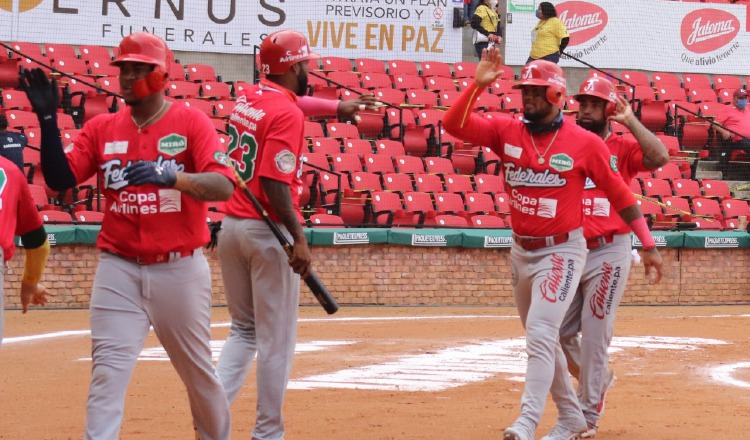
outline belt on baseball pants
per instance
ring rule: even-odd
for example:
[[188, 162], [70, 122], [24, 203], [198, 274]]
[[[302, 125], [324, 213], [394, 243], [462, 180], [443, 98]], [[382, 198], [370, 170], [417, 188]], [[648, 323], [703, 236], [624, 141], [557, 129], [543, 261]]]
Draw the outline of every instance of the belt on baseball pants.
[[568, 242], [569, 237], [569, 233], [564, 233], [564, 234], [542, 237], [525, 237], [513, 234], [514, 241], [525, 250], [531, 251]]
[[587, 249], [594, 250], [599, 248], [605, 245], [613, 242], [614, 235], [609, 235], [593, 237], [587, 240]]
[[163, 263], [173, 262], [185, 257], [193, 256], [195, 251], [196, 250], [180, 251], [176, 251], [164, 253], [152, 254], [143, 254], [135, 256], [128, 256], [105, 248], [103, 251], [116, 255], [124, 259], [129, 260], [137, 264], [142, 265], [160, 264]]

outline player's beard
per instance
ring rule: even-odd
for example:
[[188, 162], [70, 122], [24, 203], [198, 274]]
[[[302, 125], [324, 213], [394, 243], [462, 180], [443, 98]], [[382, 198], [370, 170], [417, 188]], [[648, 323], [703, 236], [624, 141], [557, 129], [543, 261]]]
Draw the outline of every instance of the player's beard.
[[297, 96], [304, 96], [307, 94], [308, 84], [308, 76], [307, 72], [302, 69], [301, 68], [297, 78], [298, 84]]
[[585, 129], [589, 131], [597, 134], [602, 132], [606, 126], [607, 122], [606, 120], [602, 120], [582, 121], [577, 121], [578, 125]]

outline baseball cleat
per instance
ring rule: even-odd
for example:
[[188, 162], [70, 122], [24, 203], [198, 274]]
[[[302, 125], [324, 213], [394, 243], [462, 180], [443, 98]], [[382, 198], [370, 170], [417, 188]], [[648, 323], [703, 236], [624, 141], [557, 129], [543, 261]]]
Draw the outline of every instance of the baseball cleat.
[[596, 436], [598, 429], [598, 425], [594, 424], [595, 425], [589, 425], [587, 430], [585, 432], [581, 433], [581, 439], [592, 438]]
[[604, 382], [604, 386], [600, 396], [600, 401], [597, 407], [597, 411], [600, 416], [603, 413], [605, 408], [605, 401], [606, 395], [608, 391], [613, 385], [615, 381], [615, 377], [614, 373], [612, 369], [608, 367], [607, 376]]
[[578, 440], [582, 438], [581, 436], [583, 432], [587, 431], [588, 427], [581, 429], [573, 429], [566, 426], [558, 422], [547, 435], [540, 440]]
[[503, 440], [533, 440], [533, 437], [527, 437], [523, 435], [523, 430], [519, 427], [513, 426], [505, 429], [503, 435]]

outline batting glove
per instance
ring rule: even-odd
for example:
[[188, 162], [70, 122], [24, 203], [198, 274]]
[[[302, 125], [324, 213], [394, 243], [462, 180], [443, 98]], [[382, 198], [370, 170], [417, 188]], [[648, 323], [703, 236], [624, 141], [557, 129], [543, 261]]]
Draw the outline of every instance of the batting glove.
[[132, 164], [125, 168], [126, 177], [131, 185], [140, 186], [147, 184], [152, 184], [163, 187], [173, 187], [176, 181], [176, 171], [171, 167], [163, 167], [152, 161], [141, 161]]
[[36, 68], [31, 70], [22, 68], [19, 73], [19, 88], [25, 92], [32, 106], [34, 112], [41, 122], [49, 120], [56, 121], [57, 108], [59, 100], [59, 90], [55, 79], [50, 81], [44, 71], [40, 68]]

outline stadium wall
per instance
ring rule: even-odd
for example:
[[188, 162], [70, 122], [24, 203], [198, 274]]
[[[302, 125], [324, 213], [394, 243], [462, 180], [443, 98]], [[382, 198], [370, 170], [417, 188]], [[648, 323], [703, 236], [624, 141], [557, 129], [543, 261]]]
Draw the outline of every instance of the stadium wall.
[[[312, 248], [316, 270], [341, 305], [434, 306], [512, 306], [513, 300], [508, 249], [431, 248], [387, 245], [353, 245], [349, 246], [316, 246]], [[707, 249], [665, 248], [660, 250], [665, 261], [664, 278], [660, 284], [651, 286], [645, 278], [643, 266], [633, 266], [623, 305], [679, 305], [750, 304], [750, 249]], [[92, 245], [54, 246], [42, 283], [53, 293], [47, 307], [64, 308], [88, 307], [99, 251]], [[9, 263], [5, 278], [5, 307], [19, 308], [19, 293], [24, 251], [20, 249]], [[220, 267], [215, 251], [206, 251], [211, 268], [214, 293], [214, 305], [225, 305]], [[304, 285], [301, 304], [316, 305], [315, 300]]]

